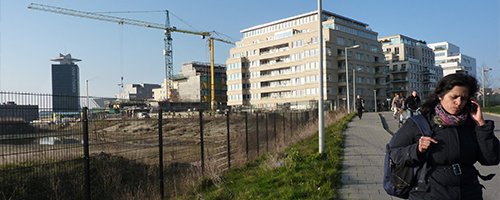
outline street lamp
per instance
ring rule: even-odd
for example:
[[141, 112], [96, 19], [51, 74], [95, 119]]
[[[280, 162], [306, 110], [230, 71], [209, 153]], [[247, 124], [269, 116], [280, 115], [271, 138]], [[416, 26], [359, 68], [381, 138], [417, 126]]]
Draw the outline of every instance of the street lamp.
[[361, 46], [359, 45], [353, 45], [355, 46], [345, 47], [345, 53], [344, 51], [345, 57], [345, 66], [346, 80], [347, 96], [346, 94], [347, 102], [347, 108], [349, 114], [350, 112], [350, 102], [349, 85], [348, 81], [349, 77], [348, 72], [348, 50], [351, 49], [359, 48]]
[[89, 79], [84, 80], [86, 81], [86, 93], [87, 105], [86, 105], [89, 110], [90, 108], [90, 102], [89, 93], [89, 89], [88, 82], [91, 80], [98, 78], [97, 76], [95, 77], [93, 77]]
[[362, 69], [360, 68], [356, 68], [352, 70], [353, 72], [353, 100], [354, 98], [353, 103], [354, 106], [357, 104], [355, 103], [357, 98], [356, 93], [356, 71], [358, 71]]
[[323, 40], [322, 11], [322, 1], [318, 0], [318, 22], [319, 52], [319, 69], [320, 67], [319, 74], [319, 92], [320, 96], [318, 100], [318, 139], [319, 137], [318, 143], [319, 147], [318, 150], [322, 158], [324, 155], [324, 112], [323, 100], [324, 96], [323, 83]]
[[86, 105], [88, 109], [90, 106], [89, 94], [88, 89], [88, 81], [89, 81], [87, 78], [86, 83], [86, 93], [87, 105]]
[[485, 107], [485, 100], [486, 96], [485, 87], [485, 80], [484, 75], [485, 77], [485, 72], [491, 71], [493, 69], [491, 68], [487, 68], [486, 70], [483, 64], [482, 69], [482, 85], [481, 83], [482, 87], [482, 96], [483, 94], [482, 101], [482, 107]]

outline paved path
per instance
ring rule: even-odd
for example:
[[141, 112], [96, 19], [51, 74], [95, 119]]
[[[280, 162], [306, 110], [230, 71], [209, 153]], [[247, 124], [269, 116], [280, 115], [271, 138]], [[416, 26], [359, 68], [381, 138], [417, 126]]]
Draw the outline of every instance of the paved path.
[[[386, 194], [382, 187], [383, 171], [383, 161], [385, 153], [385, 144], [390, 140], [392, 132], [394, 132], [398, 129], [396, 120], [392, 118], [392, 112], [381, 112], [380, 115], [377, 113], [365, 113], [362, 119], [354, 118], [348, 125], [346, 132], [344, 155], [344, 160], [342, 174], [342, 181], [343, 185], [340, 191], [341, 199], [350, 200], [366, 200], [371, 199], [375, 200], [394, 199], [399, 199]], [[484, 183], [487, 189], [484, 192], [484, 200], [492, 200], [496, 197], [500, 196], [500, 191], [498, 186], [500, 182], [500, 166], [492, 167], [478, 167], [484, 174], [497, 172], [497, 176], [491, 181]], [[500, 119], [492, 116], [488, 116], [485, 118], [493, 119], [496, 123], [495, 134], [499, 137]]]
[[340, 191], [341, 199], [358, 200], [369, 200], [394, 199], [385, 193], [382, 183], [383, 177], [383, 166], [385, 151], [385, 145], [389, 140], [391, 135], [384, 130], [381, 119], [377, 113], [365, 113], [362, 119], [354, 118], [348, 125], [346, 132], [344, 155], [344, 160], [342, 174], [342, 181], [343, 185]]

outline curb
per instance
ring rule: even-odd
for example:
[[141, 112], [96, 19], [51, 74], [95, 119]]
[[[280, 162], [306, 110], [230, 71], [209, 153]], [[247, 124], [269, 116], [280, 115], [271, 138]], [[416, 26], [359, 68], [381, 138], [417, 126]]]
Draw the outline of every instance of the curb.
[[388, 125], [385, 119], [382, 115], [382, 114], [377, 112], [377, 113], [379, 116], [382, 124], [385, 131], [391, 135], [395, 134], [393, 132], [389, 130]]
[[493, 116], [500, 117], [500, 114], [492, 113], [488, 112], [484, 112], [484, 114], [492, 115]]

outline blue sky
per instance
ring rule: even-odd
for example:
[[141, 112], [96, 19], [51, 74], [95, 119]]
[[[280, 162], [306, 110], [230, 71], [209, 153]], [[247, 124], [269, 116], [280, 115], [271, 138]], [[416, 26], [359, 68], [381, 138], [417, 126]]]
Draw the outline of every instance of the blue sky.
[[[7, 91], [51, 93], [50, 59], [56, 57], [61, 53], [71, 53], [73, 57], [81, 59], [80, 65], [81, 94], [85, 95], [85, 80], [89, 80], [89, 92], [91, 96], [113, 97], [119, 90], [120, 77], [124, 76], [124, 83], [160, 83], [165, 76], [163, 50], [163, 31], [132, 26], [123, 26], [107, 22], [27, 9], [28, 5], [33, 2], [83, 11], [97, 12], [114, 11], [135, 11], [170, 10], [171, 25], [181, 29], [199, 31], [218, 31], [237, 41], [241, 39], [240, 30], [264, 23], [312, 11], [317, 9], [317, 0], [254, 0], [250, 1], [230, 0], [102, 0], [87, 0], [83, 1], [71, 0], [0, 0], [0, 90]], [[401, 34], [430, 43], [447, 41], [459, 46], [464, 54], [475, 57], [479, 69], [483, 64], [493, 68], [490, 78], [498, 87], [500, 80], [500, 13], [499, 0], [468, 1], [464, 0], [421, 0], [416, 2], [407, 0], [323, 0], [323, 9], [366, 23], [381, 36]], [[180, 64], [191, 61], [209, 62], [209, 52], [206, 40], [196, 36], [173, 32], [174, 72], [177, 73]], [[166, 16], [161, 12], [106, 14], [164, 24]], [[230, 45], [216, 42], [215, 49], [215, 63], [224, 63], [229, 54]]]

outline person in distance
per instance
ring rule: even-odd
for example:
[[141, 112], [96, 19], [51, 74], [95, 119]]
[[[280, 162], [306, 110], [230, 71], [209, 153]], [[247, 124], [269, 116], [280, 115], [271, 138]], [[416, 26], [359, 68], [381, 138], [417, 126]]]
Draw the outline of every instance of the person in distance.
[[416, 90], [412, 91], [411, 95], [406, 98], [405, 101], [405, 108], [409, 109], [408, 110], [408, 116], [410, 117], [414, 115], [420, 107], [421, 101], [420, 97], [418, 96]]
[[393, 112], [393, 116], [395, 120], [397, 118], [396, 114], [402, 109], [404, 99], [403, 101], [403, 99], [400, 95], [399, 93], [396, 93], [393, 99], [392, 98], [391, 109]]
[[364, 99], [359, 95], [358, 94], [355, 102], [356, 106], [355, 104], [357, 110], [357, 114], [360, 120], [362, 117], [362, 116], [364, 108]]

